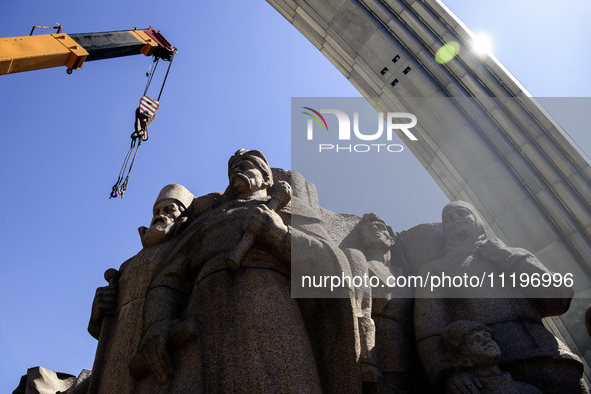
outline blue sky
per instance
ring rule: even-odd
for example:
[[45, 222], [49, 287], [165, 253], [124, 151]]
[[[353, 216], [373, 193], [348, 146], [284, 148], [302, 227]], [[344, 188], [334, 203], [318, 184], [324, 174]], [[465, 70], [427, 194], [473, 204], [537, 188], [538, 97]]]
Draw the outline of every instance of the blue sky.
[[[129, 144], [135, 109], [143, 93], [150, 59], [140, 56], [86, 63], [83, 68], [68, 76], [63, 68], [0, 76], [0, 174], [4, 185], [0, 207], [0, 238], [4, 250], [0, 273], [0, 392], [11, 392], [28, 367], [40, 365], [53, 370], [74, 374], [91, 367], [97, 342], [85, 331], [96, 286], [104, 286], [103, 273], [108, 267], [116, 267], [141, 249], [137, 228], [150, 222], [152, 205], [161, 187], [169, 183], [182, 183], [196, 195], [225, 190], [227, 158], [238, 148], [261, 149], [273, 167], [290, 168], [290, 97], [359, 97], [359, 93], [318, 50], [265, 1], [187, 2], [125, 1], [77, 2], [66, 0], [57, 5], [48, 2], [7, 0], [0, 7], [0, 37], [28, 35], [32, 25], [63, 24], [65, 34], [155, 27], [179, 50], [161, 100], [161, 108], [150, 130], [150, 139], [141, 146], [124, 199], [108, 199]], [[535, 97], [591, 97], [591, 83], [587, 75], [591, 56], [588, 46], [589, 28], [585, 18], [591, 11], [591, 3], [585, 0], [565, 0], [558, 10], [555, 1], [511, 0], [447, 0], [447, 4], [473, 32], [489, 35], [496, 56]], [[391, 196], [393, 212], [379, 212], [398, 231], [420, 223], [437, 220], [446, 198], [408, 149], [400, 157], [400, 165], [409, 175], [400, 181], [401, 196]], [[589, 152], [591, 143], [581, 130], [567, 130]], [[359, 214], [372, 209], [360, 203], [348, 212]], [[322, 205], [331, 210], [330, 202], [322, 202], [322, 185], [317, 185]], [[150, 93], [157, 96], [157, 76]], [[569, 115], [584, 116], [579, 109]]]

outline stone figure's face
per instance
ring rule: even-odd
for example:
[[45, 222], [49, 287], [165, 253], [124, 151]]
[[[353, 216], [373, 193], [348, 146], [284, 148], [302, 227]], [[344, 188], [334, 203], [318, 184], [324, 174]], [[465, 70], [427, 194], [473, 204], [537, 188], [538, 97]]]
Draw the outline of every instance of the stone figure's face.
[[447, 212], [443, 219], [443, 225], [446, 236], [454, 240], [460, 240], [472, 237], [472, 236], [477, 235], [476, 232], [478, 231], [476, 218], [471, 211], [463, 207], [456, 207]]
[[365, 248], [372, 249], [386, 250], [392, 246], [393, 240], [384, 221], [377, 219], [365, 220], [361, 223], [361, 238]]
[[175, 200], [166, 199], [159, 202], [154, 206], [153, 211], [153, 218], [151, 222], [150, 227], [151, 228], [155, 227], [162, 228], [167, 225], [174, 223], [177, 218], [182, 214], [182, 210], [180, 208], [178, 204]]
[[464, 341], [462, 349], [462, 355], [469, 361], [472, 366], [481, 367], [491, 366], [499, 363], [501, 359], [501, 351], [497, 343], [492, 338], [490, 333], [484, 330], [479, 330], [471, 333]]
[[152, 246], [160, 244], [168, 240], [172, 234], [178, 219], [182, 214], [183, 210], [177, 201], [172, 199], [167, 199], [160, 201], [154, 206], [153, 213], [153, 218], [149, 227], [144, 235], [144, 242], [146, 246]]
[[238, 194], [251, 193], [261, 190], [267, 187], [269, 183], [265, 178], [263, 174], [255, 164], [248, 160], [244, 159], [235, 162], [229, 170], [230, 180], [230, 185]]

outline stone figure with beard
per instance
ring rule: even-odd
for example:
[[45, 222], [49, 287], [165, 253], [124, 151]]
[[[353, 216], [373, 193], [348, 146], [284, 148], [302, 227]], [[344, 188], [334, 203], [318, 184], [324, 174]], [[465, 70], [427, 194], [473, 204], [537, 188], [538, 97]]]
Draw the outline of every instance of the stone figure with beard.
[[176, 237], [182, 232], [191, 218], [190, 209], [194, 197], [183, 185], [171, 184], [162, 189], [153, 207], [153, 217], [149, 228], [139, 227], [143, 249], [135, 256], [124, 262], [120, 267], [118, 285], [114, 285], [98, 288], [93, 303], [91, 317], [88, 330], [93, 337], [99, 338], [102, 320], [107, 315], [112, 315], [109, 333], [102, 364], [98, 393], [134, 393], [136, 383], [129, 373], [128, 364], [139, 346], [143, 325], [144, 301], [149, 283], [161, 269], [166, 255], [170, 251]]
[[[356, 361], [355, 322], [352, 311], [347, 315], [336, 308], [320, 310], [319, 303], [314, 300], [298, 300], [291, 297], [291, 251], [296, 249], [301, 256], [311, 254], [310, 261], [319, 265], [340, 264], [335, 256], [341, 252], [331, 248], [319, 229], [320, 221], [309, 220], [306, 233], [291, 226], [290, 206], [275, 212], [267, 206], [273, 175], [265, 157], [260, 151], [240, 149], [228, 161], [229, 184], [218, 207], [196, 219], [181, 236], [163, 271], [151, 284], [146, 300], [145, 334], [140, 349], [131, 362], [131, 371], [144, 387], [158, 387], [159, 392], [224, 393], [234, 392], [291, 393], [352, 392], [361, 390], [361, 381]], [[246, 231], [253, 235], [254, 241], [237, 268], [227, 264], [227, 258], [241, 241]], [[348, 321], [348, 325], [337, 323], [339, 319]], [[311, 331], [329, 333], [315, 336]], [[309, 313], [313, 304], [316, 313]]]
[[[507, 286], [503, 288], [491, 286], [490, 282], [485, 282], [480, 286], [453, 286], [450, 281], [447, 285], [434, 288], [422, 287], [417, 289], [414, 310], [414, 322], [417, 347], [422, 363], [433, 385], [442, 392], [446, 388], [452, 392], [478, 392], [477, 381], [470, 375], [458, 374], [442, 344], [441, 333], [446, 326], [458, 320], [478, 321], [491, 329], [493, 338], [502, 352], [501, 369], [510, 373], [514, 379], [537, 387], [544, 393], [588, 393], [582, 378], [583, 365], [579, 358], [544, 327], [542, 317], [561, 315], [568, 310], [574, 292], [568, 286], [527, 288]], [[443, 258], [421, 266], [420, 276], [444, 277], [482, 277], [486, 274], [492, 274], [496, 278], [503, 272], [506, 277], [523, 274], [534, 275], [553, 274], [533, 255], [524, 249], [508, 247], [499, 239], [490, 239], [486, 233], [483, 222], [472, 205], [462, 201], [456, 201], [445, 206], [442, 212], [442, 219], [445, 248]]]

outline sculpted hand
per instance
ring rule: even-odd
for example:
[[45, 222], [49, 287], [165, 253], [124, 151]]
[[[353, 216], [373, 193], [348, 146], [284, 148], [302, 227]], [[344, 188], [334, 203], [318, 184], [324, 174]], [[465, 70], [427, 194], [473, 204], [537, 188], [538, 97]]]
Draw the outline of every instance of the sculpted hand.
[[173, 325], [170, 331], [170, 336], [169, 334], [170, 341], [174, 347], [180, 347], [184, 345], [188, 342], [192, 341], [198, 338], [199, 332], [198, 325], [195, 319], [188, 318]]
[[271, 209], [265, 205], [259, 205], [246, 220], [243, 229], [246, 232], [252, 234], [256, 241], [272, 246], [278, 243], [288, 233], [288, 229], [279, 215]]
[[96, 338], [98, 338], [102, 321], [105, 316], [115, 314], [117, 306], [117, 285], [110, 285], [108, 286], [97, 288], [92, 306], [91, 315], [89, 326], [89, 332]]
[[150, 373], [154, 375], [160, 384], [166, 383], [171, 379], [174, 374], [173, 364], [168, 349], [168, 330], [171, 324], [169, 321], [163, 321], [152, 326], [142, 343], [139, 349], [130, 362], [129, 369], [131, 376], [136, 379], [139, 379]]
[[482, 389], [482, 385], [476, 377], [468, 373], [462, 373], [451, 376], [448, 380], [447, 383], [447, 387], [446, 394], [479, 394], [481, 389]]
[[486, 259], [487, 259], [500, 265], [497, 267], [501, 270], [510, 270], [514, 269], [520, 261], [529, 256], [532, 256], [526, 251], [521, 249], [509, 248], [499, 239], [489, 239], [477, 247], [477, 253]]
[[117, 302], [117, 285], [107, 285], [109, 286], [101, 287], [97, 288], [93, 302], [92, 310], [92, 314], [95, 315], [100, 316], [101, 320], [105, 315], [111, 315], [116, 312]]
[[489, 260], [497, 262], [502, 262], [506, 261], [513, 256], [513, 252], [499, 239], [488, 239], [477, 248], [477, 253], [483, 257]]
[[375, 383], [379, 381], [382, 376], [382, 374], [380, 370], [374, 365], [369, 363], [363, 362], [361, 362], [361, 366], [362, 378], [363, 382], [370, 382]]

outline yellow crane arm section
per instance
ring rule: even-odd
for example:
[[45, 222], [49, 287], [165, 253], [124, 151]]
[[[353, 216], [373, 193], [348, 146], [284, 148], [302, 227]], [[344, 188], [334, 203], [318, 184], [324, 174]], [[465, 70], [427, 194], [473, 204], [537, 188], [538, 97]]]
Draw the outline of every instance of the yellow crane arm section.
[[66, 66], [70, 70], [79, 69], [84, 61], [88, 61], [139, 54], [149, 56], [154, 55], [166, 59], [174, 55], [176, 48], [172, 47], [157, 30], [150, 27], [149, 29], [98, 33], [74, 34], [70, 35], [62, 33], [15, 37], [0, 38], [0, 75], [62, 66]]
[[0, 75], [61, 66], [65, 66], [72, 70], [79, 69], [89, 53], [66, 34], [55, 34], [4, 38], [0, 38]]

